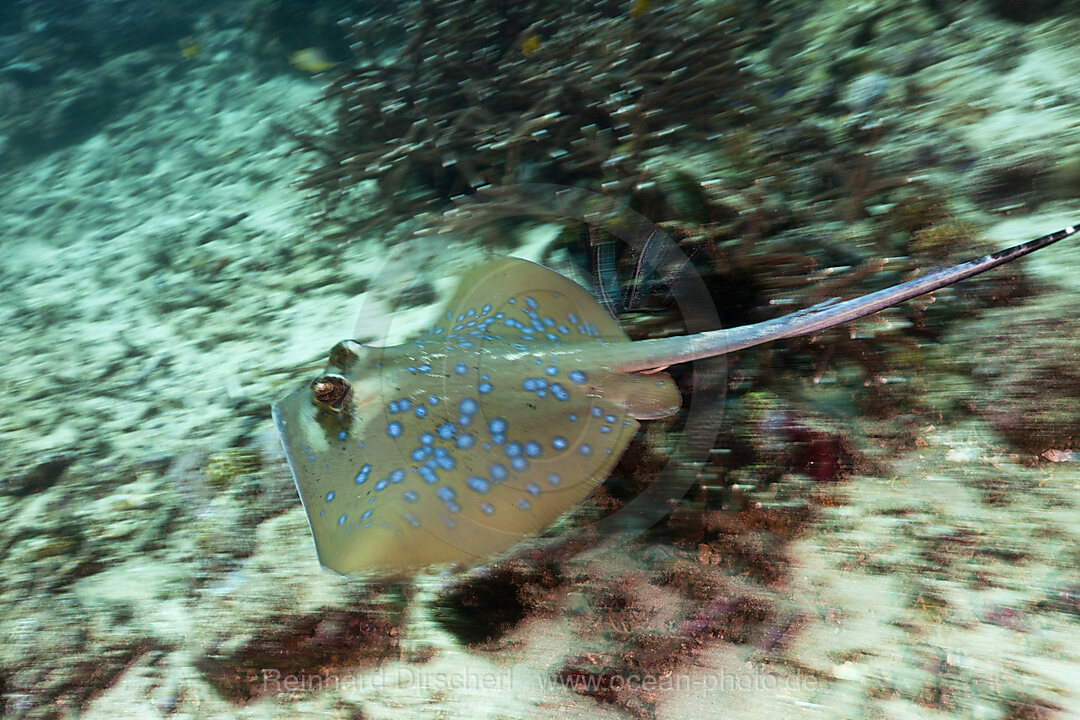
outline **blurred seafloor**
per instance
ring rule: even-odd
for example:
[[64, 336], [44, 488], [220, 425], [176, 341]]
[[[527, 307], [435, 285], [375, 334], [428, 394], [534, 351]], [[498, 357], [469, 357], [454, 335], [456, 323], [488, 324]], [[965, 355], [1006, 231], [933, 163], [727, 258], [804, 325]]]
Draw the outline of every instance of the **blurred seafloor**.
[[[453, 274], [486, 251], [513, 253], [566, 267], [574, 251], [558, 226], [517, 224], [502, 235], [413, 236], [417, 222], [392, 220], [342, 243], [310, 218], [315, 205], [294, 187], [311, 163], [287, 130], [315, 134], [329, 124], [334, 104], [310, 105], [336, 71], [334, 22], [346, 4], [86, 2], [15, 2], [0, 10], [0, 265], [2, 477], [0, 483], [0, 692], [4, 717], [445, 717], [1064, 718], [1080, 716], [1080, 409], [1079, 247], [1071, 240], [917, 309], [865, 321], [816, 343], [744, 353], [730, 361], [727, 420], [713, 469], [718, 486], [699, 486], [651, 533], [635, 540], [578, 535], [542, 554], [527, 548], [485, 571], [455, 579], [426, 577], [409, 587], [347, 580], [321, 570], [267, 411], [339, 338], [405, 337], [425, 324], [453, 287]], [[685, 177], [722, 186], [708, 222], [668, 212], [664, 222], [684, 230], [704, 272], [757, 287], [747, 317], [777, 299], [815, 300], [832, 288], [791, 279], [890, 253], [904, 268], [957, 260], [1080, 222], [1080, 5], [1074, 2], [882, 2], [730, 3], [755, 40], [739, 50], [772, 107], [710, 142], [686, 142], [642, 156], [662, 189]], [[635, 476], [667, 452], [662, 423], [643, 433], [616, 475]], [[370, 182], [357, 189], [372, 215], [386, 202]], [[658, 1], [625, 3], [628, 18], [664, 9]], [[833, 175], [799, 158], [820, 146]], [[390, 37], [381, 51], [390, 59], [407, 38]], [[600, 491], [600, 505], [622, 501], [617, 487]], [[857, 293], [869, 270], [841, 290]], [[812, 249], [827, 235], [833, 256]], [[526, 56], [543, 42], [525, 34]]]

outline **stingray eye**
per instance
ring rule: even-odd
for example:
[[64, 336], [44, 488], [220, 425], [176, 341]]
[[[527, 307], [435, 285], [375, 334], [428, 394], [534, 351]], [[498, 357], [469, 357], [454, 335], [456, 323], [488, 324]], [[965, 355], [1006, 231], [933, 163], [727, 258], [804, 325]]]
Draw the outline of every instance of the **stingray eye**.
[[338, 375], [325, 375], [313, 381], [311, 387], [312, 393], [316, 401], [336, 411], [340, 411], [351, 390], [351, 385], [346, 379]]

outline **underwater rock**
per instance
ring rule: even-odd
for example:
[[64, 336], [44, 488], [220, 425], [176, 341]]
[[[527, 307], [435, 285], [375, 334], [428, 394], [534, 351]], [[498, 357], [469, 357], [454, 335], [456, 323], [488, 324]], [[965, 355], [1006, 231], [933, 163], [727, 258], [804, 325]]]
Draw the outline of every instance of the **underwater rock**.
[[845, 97], [845, 103], [852, 112], [864, 112], [887, 95], [889, 87], [889, 78], [881, 72], [870, 72], [858, 76], [848, 85]]
[[144, 53], [131, 53], [91, 70], [66, 70], [53, 81], [25, 88], [18, 98], [19, 105], [0, 114], [0, 134], [10, 134], [8, 151], [24, 159], [53, 151], [89, 138], [108, 122], [126, 113], [132, 100], [154, 84], [154, 75], [148, 71], [154, 63], [152, 57]]
[[1080, 370], [1075, 359], [1080, 355], [1080, 320], [1075, 313], [1072, 299], [1064, 296], [1046, 295], [1038, 303], [1019, 308], [1004, 308], [987, 313], [980, 321], [969, 324], [958, 333], [961, 337], [952, 340], [970, 349], [962, 359], [983, 391], [973, 400], [975, 407], [1016, 449], [1037, 455], [1050, 449], [1063, 450], [1080, 448]]
[[195, 11], [213, 6], [208, 0], [81, 0], [77, 2], [62, 0], [36, 0], [23, 3], [23, 23], [35, 40], [67, 55], [67, 62], [99, 60], [165, 43], [173, 43], [194, 31], [190, 19]]
[[70, 453], [59, 453], [40, 462], [29, 470], [19, 474], [0, 479], [0, 496], [7, 495], [18, 497], [23, 497], [40, 492], [52, 486], [58, 481], [65, 471], [75, 460], [76, 456]]
[[0, 716], [7, 718], [45, 719], [75, 716], [91, 700], [111, 685], [132, 662], [155, 648], [153, 640], [131, 633], [129, 628], [108, 629], [87, 623], [88, 609], [68, 595], [53, 598], [46, 604], [14, 602], [10, 596], [4, 598], [6, 615], [0, 622], [0, 665], [2, 669], [3, 692], [0, 698]]
[[994, 14], [1003, 19], [1015, 22], [1026, 23], [1039, 21], [1055, 15], [1062, 4], [1062, 0], [986, 0], [986, 4]]
[[203, 470], [207, 482], [210, 486], [219, 488], [225, 486], [239, 476], [257, 472], [261, 466], [259, 453], [246, 448], [232, 448], [221, 452], [211, 454], [204, 463]]
[[1052, 165], [1049, 157], [1037, 154], [1017, 155], [991, 158], [981, 164], [974, 182], [973, 195], [978, 204], [986, 210], [993, 212], [1014, 211], [1019, 208], [1030, 211], [1046, 199]]
[[195, 664], [209, 683], [226, 697], [237, 703], [244, 703], [262, 695], [297, 689], [286, 686], [286, 678], [319, 678], [318, 688], [306, 687], [302, 690], [321, 689], [343, 673], [373, 666], [386, 657], [396, 654], [396, 643], [390, 634], [391, 626], [375, 614], [359, 608], [345, 608], [321, 612], [293, 620], [283, 627], [269, 627], [249, 639], [240, 648], [232, 649], [221, 646], [211, 649]]
[[435, 617], [462, 642], [469, 645], [487, 643], [498, 639], [510, 631], [535, 609], [538, 599], [561, 586], [563, 579], [555, 565], [540, 564], [534, 568], [517, 562], [470, 576], [450, 586], [441, 596], [433, 611]]

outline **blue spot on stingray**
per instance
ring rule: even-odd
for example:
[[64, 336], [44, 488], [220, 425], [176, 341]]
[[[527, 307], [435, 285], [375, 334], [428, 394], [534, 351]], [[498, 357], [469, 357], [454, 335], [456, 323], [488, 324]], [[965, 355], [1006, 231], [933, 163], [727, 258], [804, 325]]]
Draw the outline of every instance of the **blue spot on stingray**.
[[459, 411], [465, 415], [471, 415], [478, 411], [478, 404], [473, 398], [464, 398], [459, 404]]
[[560, 401], [565, 401], [569, 399], [569, 394], [561, 384], [557, 383], [553, 383], [550, 387], [551, 394]]
[[531, 504], [526, 498], [521, 498], [515, 502], [515, 505], [518, 509], [523, 511], [531, 508]]
[[551, 485], [556, 486], [560, 484], [561, 480], [560, 474], [552, 473], [548, 475], [548, 480]]
[[534, 309], [537, 307], [537, 302], [530, 296], [526, 296], [525, 299], [526, 304], [529, 308]]
[[388, 410], [390, 414], [396, 414], [399, 409], [397, 401], [391, 401], [388, 405]]
[[436, 396], [429, 396], [428, 401], [429, 404], [433, 406], [437, 405], [440, 399]]
[[361, 468], [357, 474], [355, 478], [355, 483], [360, 484], [364, 483], [367, 479], [371, 470], [371, 464], [364, 464]]
[[570, 422], [575, 422], [578, 418], [578, 416], [574, 413], [569, 413], [567, 417]]
[[600, 431], [601, 433], [606, 434], [610, 433], [612, 427], [605, 425], [600, 427]]
[[418, 370], [422, 373], [426, 373], [430, 372], [431, 368], [432, 367], [428, 364], [423, 364], [418, 367]]
[[437, 488], [437, 495], [439, 499], [445, 502], [449, 502], [455, 500], [456, 494], [451, 487], [444, 485]]
[[480, 508], [483, 513], [487, 515], [492, 515], [494, 512], [494, 508], [491, 504], [483, 501], [480, 505]]
[[545, 368], [545, 373], [549, 376], [555, 376], [558, 372], [558, 368], [552, 365]]
[[463, 375], [467, 373], [468, 369], [464, 362], [459, 362], [455, 367], [455, 372], [460, 375]]
[[493, 389], [491, 383], [487, 382], [482, 382], [477, 388], [478, 392], [482, 394], [487, 394]]
[[491, 466], [490, 475], [495, 482], [498, 482], [506, 478], [508, 474], [506, 467], [501, 464], [497, 463]]
[[338, 433], [338, 439], [341, 440], [345, 440], [347, 436], [347, 434], [345, 430], [343, 430]]
[[591, 455], [593, 449], [587, 444], [582, 444], [579, 448], [580, 454], [586, 456]]
[[412, 460], [418, 462], [424, 460], [427, 454], [428, 450], [422, 447], [414, 450], [413, 451], [410, 456]]
[[587, 377], [585, 373], [579, 370], [572, 370], [568, 375], [569, 379], [573, 382], [577, 384], [582, 384], [587, 381]]
[[344, 514], [339, 517], [338, 521], [338, 525], [340, 526], [344, 525], [347, 519], [347, 515]]
[[404, 470], [399, 468], [391, 472], [389, 478], [392, 483], [397, 483], [401, 482], [405, 478], [405, 474]]
[[412, 404], [408, 398], [403, 398], [398, 401], [398, 406], [400, 410], [404, 412], [410, 408]]
[[521, 453], [521, 447], [520, 443], [514, 442], [507, 445], [504, 451], [507, 457], [518, 457]]
[[442, 423], [437, 429], [437, 433], [440, 438], [444, 440], [449, 440], [455, 435], [456, 431], [455, 427], [450, 423]]
[[493, 307], [489, 304], [485, 304], [481, 309], [481, 314], [486, 314], [490, 312], [492, 308]]
[[327, 493], [326, 497], [326, 501], [329, 502], [333, 501], [335, 494], [333, 491], [331, 491]]
[[422, 418], [426, 417], [427, 412], [427, 408], [422, 405], [418, 405], [415, 410], [414, 413], [417, 418]]
[[552, 445], [554, 449], [561, 450], [566, 449], [568, 445], [568, 442], [566, 438], [559, 436], [557, 436], [552, 439]]
[[461, 415], [458, 419], [458, 425], [465, 427], [469, 426], [471, 423], [471, 415]]
[[398, 438], [402, 433], [403, 429], [401, 423], [396, 421], [393, 421], [387, 425], [387, 434], [392, 438]]
[[617, 418], [613, 415], [608, 415], [604, 417], [605, 422], [612, 424], [616, 422]]
[[468, 433], [464, 433], [458, 437], [456, 441], [456, 447], [460, 449], [469, 449], [474, 445], [475, 441], [474, 437]]
[[538, 485], [534, 483], [528, 483], [526, 486], [526, 491], [531, 495], [535, 497], [539, 495], [541, 491]]
[[416, 517], [409, 513], [404, 513], [402, 517], [413, 527], [415, 528], [420, 526], [420, 521]]
[[470, 476], [467, 480], [468, 487], [479, 494], [486, 494], [490, 489], [490, 483], [485, 479], [475, 476]]
[[384, 489], [388, 484], [388, 479], [384, 478], [377, 481], [374, 487], [376, 491], [380, 491]]
[[[403, 493], [403, 498], [409, 502], [414, 502], [418, 501], [419, 497], [418, 493], [412, 490], [408, 490]], [[366, 519], [365, 517], [361, 519]]]
[[373, 510], [369, 509], [364, 512], [361, 516], [361, 520], [365, 520], [369, 518], [372, 514]]
[[597, 406], [593, 406], [590, 411], [591, 416], [599, 419], [602, 415], [602, 411], [601, 408]]
[[528, 462], [522, 457], [518, 456], [511, 459], [511, 466], [515, 471], [522, 472], [528, 468]]
[[534, 441], [529, 441], [524, 444], [524, 451], [527, 456], [532, 457], [538, 457], [541, 453], [541, 446]]
[[490, 420], [488, 427], [489, 431], [494, 434], [503, 434], [507, 429], [507, 422], [504, 418], [498, 417]]
[[419, 439], [422, 445], [432, 445], [434, 438], [432, 434], [428, 432], [426, 432], [421, 435]]
[[423, 480], [428, 484], [435, 484], [438, 480], [437, 472], [428, 465], [425, 465], [420, 467], [418, 471]]

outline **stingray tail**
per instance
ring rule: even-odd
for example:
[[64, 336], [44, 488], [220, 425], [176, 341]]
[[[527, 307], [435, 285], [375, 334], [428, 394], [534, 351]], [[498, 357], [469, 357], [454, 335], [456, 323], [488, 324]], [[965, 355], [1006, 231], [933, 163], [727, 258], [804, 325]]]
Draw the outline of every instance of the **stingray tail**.
[[723, 354], [779, 339], [814, 333], [878, 312], [883, 309], [987, 271], [1057, 242], [1077, 232], [1077, 226], [1070, 227], [962, 264], [933, 271], [915, 279], [857, 298], [840, 302], [832, 300], [765, 322], [729, 329], [711, 331], [688, 336], [679, 336], [634, 342], [621, 352], [613, 364], [606, 358], [611, 369], [626, 372], [641, 371]]

